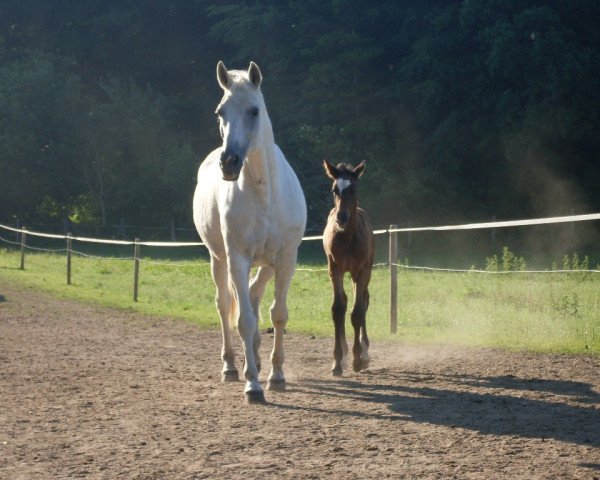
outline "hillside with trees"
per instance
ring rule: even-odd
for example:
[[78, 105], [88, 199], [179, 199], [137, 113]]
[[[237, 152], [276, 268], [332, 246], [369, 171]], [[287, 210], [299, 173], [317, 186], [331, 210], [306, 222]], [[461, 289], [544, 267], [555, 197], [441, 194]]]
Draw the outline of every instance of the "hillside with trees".
[[60, 0], [4, 0], [0, 5], [0, 221], [9, 224], [63, 221], [103, 226], [121, 221], [156, 226], [173, 221], [179, 226], [191, 226], [191, 203], [198, 164], [220, 142], [214, 112], [221, 95], [215, 79], [215, 64], [222, 59], [229, 68], [246, 68], [250, 60], [257, 61], [264, 75], [263, 88], [277, 141], [301, 179], [309, 207], [309, 228], [322, 228], [330, 203], [328, 183], [322, 172], [321, 160], [368, 163], [360, 198], [378, 226], [394, 223], [426, 224], [586, 213], [600, 210], [600, 94], [600, 3], [588, 0], [527, 2], [511, 0], [405, 1], [308, 0], [215, 2], [204, 0], [146, 0], [83, 2]]

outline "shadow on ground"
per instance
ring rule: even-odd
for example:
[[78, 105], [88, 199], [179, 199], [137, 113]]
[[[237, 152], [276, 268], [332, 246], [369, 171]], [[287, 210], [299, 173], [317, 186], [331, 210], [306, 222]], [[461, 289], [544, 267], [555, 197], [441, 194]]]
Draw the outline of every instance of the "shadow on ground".
[[[600, 395], [592, 389], [591, 385], [579, 382], [536, 379], [520, 379], [512, 376], [484, 377], [449, 375], [428, 375], [406, 372], [396, 374], [383, 371], [370, 373], [369, 377], [374, 383], [345, 379], [337, 380], [301, 380], [295, 389], [310, 395], [321, 395], [354, 401], [356, 409], [346, 411], [346, 415], [359, 417], [372, 416], [389, 420], [399, 419], [471, 430], [484, 434], [514, 436], [556, 440], [589, 446], [600, 447]], [[386, 407], [388, 414], [374, 414], [368, 408], [360, 409], [363, 402], [380, 404]], [[281, 408], [294, 408], [281, 404], [276, 404]]]

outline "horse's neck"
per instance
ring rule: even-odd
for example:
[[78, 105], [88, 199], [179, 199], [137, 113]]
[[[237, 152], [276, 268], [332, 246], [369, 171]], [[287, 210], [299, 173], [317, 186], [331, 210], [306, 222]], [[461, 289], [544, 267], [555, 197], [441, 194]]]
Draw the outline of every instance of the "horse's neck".
[[244, 168], [242, 183], [255, 190], [264, 202], [269, 202], [272, 191], [272, 180], [274, 175], [275, 161], [275, 147], [271, 125], [269, 121], [265, 121], [261, 137], [260, 147], [250, 152], [247, 157], [247, 162]]

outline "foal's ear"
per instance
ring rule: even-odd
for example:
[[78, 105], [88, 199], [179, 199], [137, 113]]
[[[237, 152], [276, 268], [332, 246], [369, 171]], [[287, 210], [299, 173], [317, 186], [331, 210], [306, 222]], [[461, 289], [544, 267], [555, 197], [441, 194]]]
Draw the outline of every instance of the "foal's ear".
[[219, 84], [224, 91], [230, 88], [231, 82], [231, 78], [223, 62], [219, 61], [217, 65], [216, 74], [217, 72], [217, 79]]
[[249, 79], [256, 89], [257, 88], [259, 87], [262, 81], [262, 75], [260, 70], [257, 64], [252, 61], [251, 60], [248, 70]]
[[326, 175], [330, 178], [334, 180], [338, 178], [339, 174], [339, 172], [336, 167], [331, 164], [326, 160], [324, 160], [323, 163]]
[[366, 165], [366, 160], [363, 160], [360, 164], [353, 169], [353, 174], [358, 178], [360, 178], [364, 172]]

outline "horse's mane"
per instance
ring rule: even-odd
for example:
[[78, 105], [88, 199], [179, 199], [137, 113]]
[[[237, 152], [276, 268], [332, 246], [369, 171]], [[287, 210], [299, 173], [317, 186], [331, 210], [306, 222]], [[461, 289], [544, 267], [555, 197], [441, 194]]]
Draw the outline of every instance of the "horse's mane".
[[232, 81], [232, 83], [237, 83], [237, 84], [249, 81], [248, 75], [246, 71], [238, 70], [228, 70], [228, 72]]

